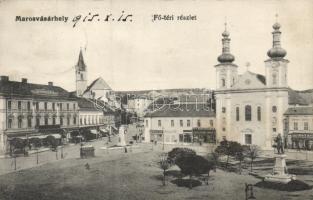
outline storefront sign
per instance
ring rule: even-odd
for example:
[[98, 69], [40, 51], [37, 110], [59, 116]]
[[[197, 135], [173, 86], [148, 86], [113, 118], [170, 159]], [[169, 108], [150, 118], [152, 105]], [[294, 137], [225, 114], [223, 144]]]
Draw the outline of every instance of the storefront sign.
[[313, 141], [313, 133], [293, 133], [291, 134], [290, 134], [293, 140], [294, 139], [312, 139]]

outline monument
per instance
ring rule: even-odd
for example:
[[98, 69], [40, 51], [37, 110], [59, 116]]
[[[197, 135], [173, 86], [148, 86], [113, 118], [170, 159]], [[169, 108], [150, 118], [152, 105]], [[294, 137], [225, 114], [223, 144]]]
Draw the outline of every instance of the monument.
[[118, 145], [121, 146], [126, 146], [125, 135], [125, 134], [127, 131], [127, 126], [123, 125], [122, 124], [119, 128], [119, 140]]
[[287, 156], [284, 153], [282, 137], [279, 133], [278, 135], [275, 139], [277, 151], [277, 154], [274, 155], [275, 159], [275, 164], [272, 173], [267, 175], [264, 177], [264, 181], [274, 182], [281, 183], [287, 183], [291, 181], [296, 179], [296, 176], [294, 175], [288, 174], [288, 172], [286, 164], [286, 160], [285, 160]]

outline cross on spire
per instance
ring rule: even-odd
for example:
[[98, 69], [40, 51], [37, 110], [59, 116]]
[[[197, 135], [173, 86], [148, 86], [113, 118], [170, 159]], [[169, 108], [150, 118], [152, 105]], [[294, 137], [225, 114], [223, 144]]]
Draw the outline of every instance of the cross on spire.
[[225, 32], [227, 29], [227, 17], [225, 15], [225, 20], [224, 24], [225, 28]]
[[246, 62], [246, 67], [248, 72], [249, 71], [250, 63], [251, 62]]
[[277, 24], [278, 22], [278, 15], [279, 17], [278, 13], [275, 14], [276, 22]]

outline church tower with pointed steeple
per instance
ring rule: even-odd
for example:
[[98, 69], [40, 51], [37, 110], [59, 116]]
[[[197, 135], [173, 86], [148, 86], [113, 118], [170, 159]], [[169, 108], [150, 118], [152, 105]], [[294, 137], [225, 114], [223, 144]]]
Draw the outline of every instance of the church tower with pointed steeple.
[[237, 78], [237, 65], [233, 64], [233, 62], [235, 58], [230, 52], [230, 42], [229, 33], [227, 30], [227, 25], [225, 22], [225, 30], [222, 34], [222, 53], [217, 59], [219, 62], [219, 64], [215, 65], [216, 69], [216, 78], [217, 76], [216, 84], [216, 88], [217, 90], [222, 89], [229, 89], [236, 82]]
[[78, 61], [75, 67], [76, 83], [76, 95], [78, 96], [82, 96], [84, 92], [87, 88], [87, 66], [85, 64], [82, 52], [82, 50], [80, 50]]

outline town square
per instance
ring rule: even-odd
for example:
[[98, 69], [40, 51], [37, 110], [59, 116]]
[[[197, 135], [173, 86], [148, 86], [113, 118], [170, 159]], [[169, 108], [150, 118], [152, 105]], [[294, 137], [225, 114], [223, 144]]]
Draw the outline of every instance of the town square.
[[[313, 65], [312, 50], [313, 44], [312, 1], [302, 0], [298, 2], [273, 0], [268, 2], [260, 0], [254, 2], [240, 1], [243, 5], [229, 1], [185, 1], [179, 6], [173, 1], [156, 1], [150, 4], [139, 0], [133, 3], [127, 2], [74, 2], [57, 1], [51, 4], [44, 2], [0, 2], [0, 24], [3, 28], [0, 34], [0, 200], [106, 199], [110, 200], [137, 199], [149, 200], [170, 199], [229, 199], [233, 200], [264, 199], [283, 200], [313, 199]], [[101, 15], [110, 18], [110, 23], [101, 23]], [[55, 20], [39, 20], [41, 16], [54, 16]], [[290, 15], [290, 8], [295, 8], [294, 15]], [[29, 20], [17, 20], [24, 16]], [[33, 10], [37, 5], [40, 10]], [[90, 13], [85, 15], [76, 13]]]

